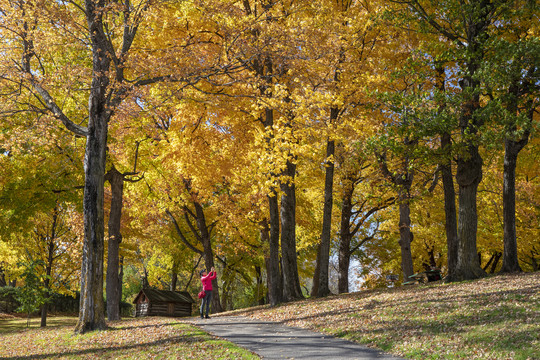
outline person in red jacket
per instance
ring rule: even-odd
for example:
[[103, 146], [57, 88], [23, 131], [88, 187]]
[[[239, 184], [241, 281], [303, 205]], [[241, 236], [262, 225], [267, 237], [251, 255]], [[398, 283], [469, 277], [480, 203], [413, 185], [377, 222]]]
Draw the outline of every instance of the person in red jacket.
[[[201, 307], [200, 308], [200, 312], [201, 318], [209, 318], [209, 308], [212, 297], [212, 291], [213, 289], [212, 284], [212, 280], [216, 279], [216, 274], [215, 269], [216, 268], [212, 267], [210, 272], [207, 276], [206, 270], [204, 269], [200, 271], [201, 281], [203, 286], [203, 290], [205, 293], [205, 295], [202, 299]], [[204, 309], [205, 311], [205, 317], [204, 314]]]

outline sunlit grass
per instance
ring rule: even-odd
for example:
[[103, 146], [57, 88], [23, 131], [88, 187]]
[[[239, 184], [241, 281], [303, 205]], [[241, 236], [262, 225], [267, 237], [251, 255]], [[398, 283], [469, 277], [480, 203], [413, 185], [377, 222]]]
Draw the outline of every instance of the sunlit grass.
[[91, 332], [80, 335], [75, 335], [72, 330], [77, 318], [63, 319], [67, 324], [52, 325], [46, 328], [39, 328], [33, 327], [29, 329], [20, 327], [17, 320], [10, 320], [8, 326], [6, 320], [0, 320], [0, 326], [3, 330], [0, 352], [0, 358], [4, 360], [11, 359], [46, 359], [50, 358], [61, 359], [258, 359], [259, 357], [231, 343], [211, 336], [199, 329], [177, 319], [169, 318], [142, 318], [111, 322], [108, 330]]
[[540, 273], [490, 277], [482, 280], [451, 284], [440, 284], [376, 290], [330, 297], [322, 299], [309, 299], [272, 308], [265, 307], [235, 312], [264, 320], [279, 321], [287, 325], [307, 328], [351, 340], [411, 359], [498, 359], [525, 360], [540, 359]]
[[[20, 316], [4, 316], [0, 318], [0, 334], [2, 333], [27, 330], [25, 329], [39, 328], [41, 323], [41, 319], [37, 317], [33, 317], [30, 319], [29, 326], [27, 326], [27, 318]], [[47, 321], [47, 327], [68, 326], [75, 326], [77, 319], [76, 317], [62, 316], [48, 316]]]

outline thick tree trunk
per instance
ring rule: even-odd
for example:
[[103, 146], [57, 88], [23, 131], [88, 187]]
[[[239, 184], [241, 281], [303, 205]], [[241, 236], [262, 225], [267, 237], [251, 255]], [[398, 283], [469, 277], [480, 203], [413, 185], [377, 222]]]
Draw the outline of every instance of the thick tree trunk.
[[352, 237], [350, 226], [352, 215], [352, 198], [354, 191], [354, 185], [351, 181], [350, 184], [346, 184], [343, 194], [341, 219], [340, 236], [338, 267], [338, 293], [345, 293], [349, 292], [349, 283], [350, 251], [350, 245]]
[[476, 146], [470, 145], [469, 150], [470, 158], [467, 159], [462, 157], [458, 159], [458, 168], [456, 177], [459, 185], [459, 205], [458, 228], [459, 247], [458, 248], [458, 259], [455, 270], [449, 278], [452, 281], [470, 280], [482, 277], [486, 275], [485, 271], [481, 268], [477, 253], [476, 237], [477, 235], [477, 189], [482, 177], [482, 160], [479, 154]]
[[[329, 283], [329, 262], [331, 235], [332, 212], [333, 202], [333, 189], [334, 167], [334, 163], [333, 159], [335, 151], [335, 142], [332, 140], [328, 140], [327, 143], [326, 163], [325, 167], [326, 171], [325, 178], [323, 216], [323, 220], [321, 236], [319, 247], [316, 269], [313, 280], [313, 286], [312, 295], [323, 297], [330, 294]], [[332, 112], [338, 112], [333, 107]], [[332, 118], [337, 117], [337, 115], [330, 117]]]
[[[85, 182], [83, 206], [84, 210], [84, 237], [81, 276], [81, 287], [79, 319], [74, 332], [81, 333], [93, 330], [100, 330], [106, 328], [104, 312], [103, 291], [104, 232], [104, 212], [103, 208], [104, 196], [104, 182], [108, 119], [102, 116], [104, 103], [92, 100], [100, 96], [92, 96], [90, 103], [91, 114], [90, 118], [85, 156]], [[101, 89], [97, 83], [93, 88]]]
[[[445, 225], [447, 245], [447, 261], [448, 275], [454, 272], [457, 266], [458, 253], [459, 243], [457, 231], [456, 195], [455, 193], [453, 177], [451, 166], [451, 160], [444, 160], [441, 165], [442, 178], [444, 193]], [[443, 150], [443, 156], [449, 156], [446, 158], [450, 159], [449, 153], [451, 144], [450, 134], [446, 133], [441, 136], [441, 147]]]
[[517, 246], [515, 206], [515, 187], [516, 169], [518, 153], [525, 145], [527, 141], [517, 142], [506, 138], [505, 145], [503, 181], [503, 205], [504, 241], [503, 262], [501, 272], [508, 273], [521, 272], [522, 270], [519, 264], [518, 257]]
[[84, 221], [84, 236], [81, 278], [81, 285], [79, 319], [74, 332], [81, 333], [92, 330], [106, 329], [104, 312], [103, 291], [104, 232], [104, 183], [108, 128], [108, 123], [111, 118], [113, 109], [109, 108], [109, 96], [107, 92], [110, 83], [109, 78], [111, 59], [107, 52], [108, 40], [103, 30], [103, 14], [102, 9], [96, 9], [96, 2], [86, 0], [85, 7], [88, 27], [92, 50], [93, 78], [90, 90], [87, 135], [84, 164], [85, 180], [83, 205]]
[[464, 139], [465, 153], [458, 154], [456, 180], [459, 186], [458, 235], [459, 242], [458, 253], [458, 259], [455, 271], [447, 278], [451, 281], [457, 281], [474, 279], [486, 276], [485, 271], [481, 268], [477, 253], [477, 190], [482, 178], [482, 169], [483, 163], [477, 143], [478, 131], [483, 122], [479, 112], [481, 108], [479, 89], [481, 84], [477, 76], [484, 56], [486, 35], [487, 28], [491, 20], [490, 13], [494, 6], [492, 2], [486, 1], [480, 1], [477, 5], [464, 24], [467, 37], [467, 46], [464, 48], [466, 59], [463, 65], [466, 72], [460, 84], [464, 98], [462, 105], [459, 126]]
[[410, 209], [408, 192], [404, 189], [400, 189], [399, 200], [399, 213], [400, 217], [399, 222], [400, 238], [399, 242], [401, 250], [401, 266], [404, 277], [404, 281], [408, 281], [409, 277], [414, 274], [411, 248], [412, 236], [410, 227], [411, 223], [410, 216]]
[[111, 183], [111, 205], [108, 226], [108, 254], [107, 263], [106, 286], [107, 314], [108, 321], [116, 320], [120, 320], [120, 303], [121, 297], [120, 290], [122, 285], [119, 279], [119, 249], [122, 241], [121, 228], [121, 221], [123, 201], [124, 176], [113, 165], [105, 177]]
[[295, 176], [296, 166], [292, 161], [288, 160], [286, 165], [286, 169], [284, 173], [291, 181], [282, 182], [280, 186], [283, 193], [281, 200], [281, 239], [282, 261], [283, 283], [283, 294], [285, 302], [303, 298], [299, 280], [296, 249], [296, 221], [295, 217], [296, 207], [295, 186], [294, 182]]

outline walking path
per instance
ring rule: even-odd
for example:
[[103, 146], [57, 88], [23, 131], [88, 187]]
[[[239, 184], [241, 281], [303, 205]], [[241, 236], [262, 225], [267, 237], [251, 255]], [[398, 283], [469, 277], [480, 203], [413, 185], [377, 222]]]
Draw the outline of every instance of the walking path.
[[197, 318], [192, 320], [193, 324], [216, 336], [224, 338], [257, 354], [265, 359], [326, 359], [351, 359], [366, 360], [371, 359], [404, 360], [358, 344], [326, 335], [298, 328], [287, 327], [279, 323], [254, 320], [239, 316], [222, 316], [204, 320]]

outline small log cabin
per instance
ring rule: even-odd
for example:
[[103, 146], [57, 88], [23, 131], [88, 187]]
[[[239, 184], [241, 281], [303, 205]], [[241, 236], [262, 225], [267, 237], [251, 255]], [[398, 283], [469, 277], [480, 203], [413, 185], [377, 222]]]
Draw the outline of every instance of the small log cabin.
[[189, 293], [185, 291], [178, 291], [158, 290], [149, 288], [145, 288], [140, 291], [133, 302], [136, 306], [135, 311], [135, 317], [146, 316], [165, 316], [176, 317], [191, 316], [192, 312], [192, 306], [195, 302]]

